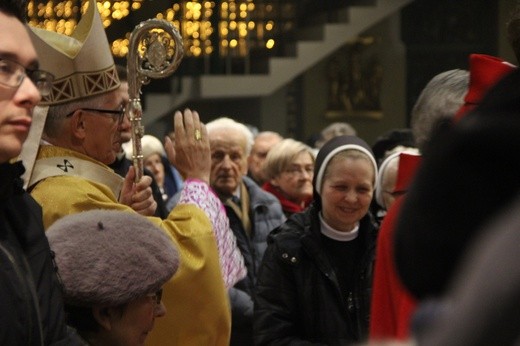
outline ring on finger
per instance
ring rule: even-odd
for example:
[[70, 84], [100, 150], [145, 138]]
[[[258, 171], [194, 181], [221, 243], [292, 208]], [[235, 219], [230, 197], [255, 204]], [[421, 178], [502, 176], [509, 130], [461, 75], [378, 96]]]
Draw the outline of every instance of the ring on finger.
[[201, 133], [199, 129], [196, 129], [195, 132], [195, 140], [199, 141], [203, 138], [202, 137]]

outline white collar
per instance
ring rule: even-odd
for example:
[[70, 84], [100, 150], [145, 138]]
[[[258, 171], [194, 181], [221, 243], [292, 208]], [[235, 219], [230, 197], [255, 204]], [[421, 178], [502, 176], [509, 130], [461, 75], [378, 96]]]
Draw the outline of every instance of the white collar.
[[354, 229], [348, 232], [339, 231], [333, 228], [325, 222], [323, 218], [321, 213], [319, 214], [320, 222], [320, 230], [323, 235], [331, 239], [338, 241], [345, 242], [354, 240], [358, 237], [359, 233], [359, 221]]

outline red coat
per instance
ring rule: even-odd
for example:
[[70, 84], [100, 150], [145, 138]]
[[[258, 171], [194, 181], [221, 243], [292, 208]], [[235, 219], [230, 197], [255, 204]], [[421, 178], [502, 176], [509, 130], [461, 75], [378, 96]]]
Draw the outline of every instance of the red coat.
[[393, 235], [398, 215], [402, 204], [403, 198], [398, 198], [391, 207], [384, 219], [381, 225], [379, 232], [376, 251], [376, 258], [372, 295], [369, 337], [372, 340], [406, 340], [409, 336], [409, 325], [411, 316], [415, 309], [416, 305], [415, 299], [406, 291], [397, 274], [395, 266], [393, 247]]

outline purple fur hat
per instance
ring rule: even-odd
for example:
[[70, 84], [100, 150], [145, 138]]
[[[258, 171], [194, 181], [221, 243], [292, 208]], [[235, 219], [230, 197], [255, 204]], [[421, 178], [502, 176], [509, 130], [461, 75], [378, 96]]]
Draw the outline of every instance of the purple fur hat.
[[172, 277], [179, 267], [179, 255], [172, 242], [162, 230], [140, 215], [121, 211], [93, 210], [64, 217], [53, 224], [46, 233], [58, 267], [58, 272], [64, 287], [64, 297], [67, 304], [87, 307], [95, 305], [117, 306], [158, 290]]

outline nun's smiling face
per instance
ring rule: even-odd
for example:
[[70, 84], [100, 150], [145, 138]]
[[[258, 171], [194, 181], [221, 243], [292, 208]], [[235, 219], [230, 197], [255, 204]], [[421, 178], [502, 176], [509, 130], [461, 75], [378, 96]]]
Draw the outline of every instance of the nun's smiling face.
[[347, 232], [351, 231], [367, 213], [373, 196], [375, 171], [372, 164], [368, 158], [363, 154], [352, 157], [337, 154], [330, 162], [325, 172], [321, 191], [322, 213], [324, 219], [327, 224], [336, 230]]

